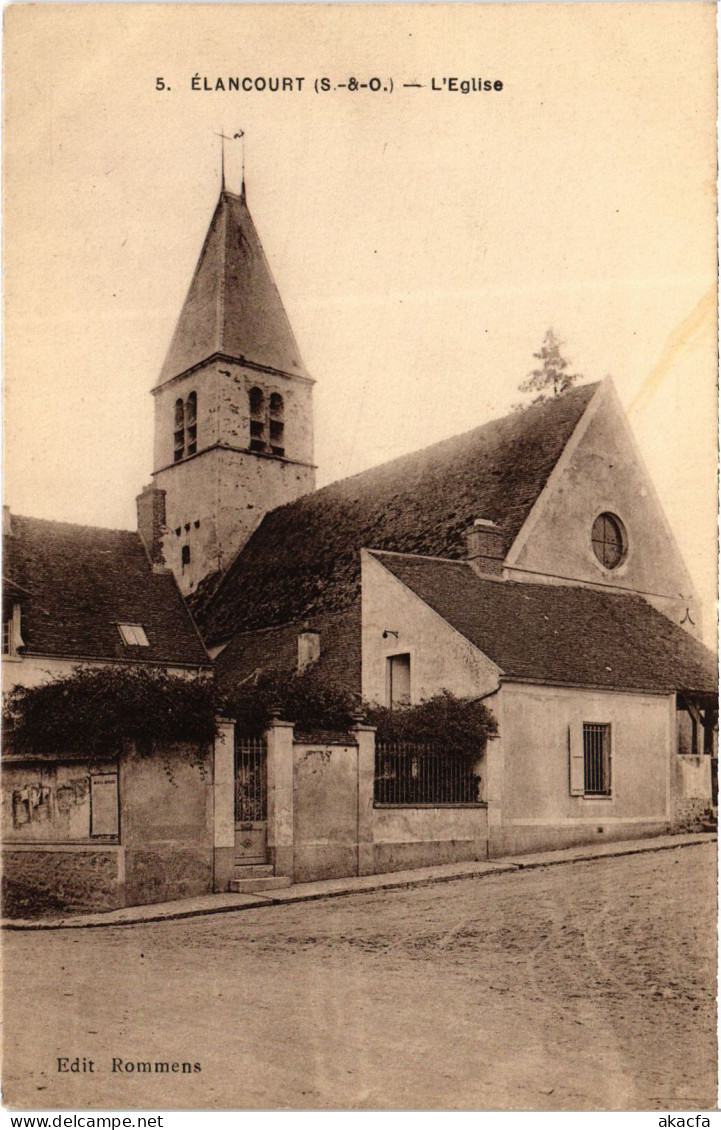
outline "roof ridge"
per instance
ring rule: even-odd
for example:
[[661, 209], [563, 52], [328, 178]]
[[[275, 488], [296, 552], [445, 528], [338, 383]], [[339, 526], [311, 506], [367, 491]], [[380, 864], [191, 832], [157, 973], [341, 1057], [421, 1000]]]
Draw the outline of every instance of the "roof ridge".
[[524, 523], [531, 508], [596, 393], [597, 382], [578, 387], [555, 399], [475, 426], [459, 436], [452, 436], [336, 481], [267, 512], [243, 548], [238, 552], [208, 599], [197, 610], [208, 642], [226, 640], [238, 631], [289, 621], [349, 604], [360, 583], [360, 548], [434, 558], [451, 562], [467, 562], [463, 534], [477, 517], [493, 517], [502, 529], [506, 553]]
[[446, 444], [450, 445], [503, 421], [521, 418], [532, 411], [537, 412], [563, 400], [582, 390], [589, 390], [598, 388], [602, 382], [597, 381], [578, 386], [559, 396], [539, 404], [531, 404], [519, 411], [512, 410], [502, 416], [494, 417], [465, 431], [451, 435], [427, 445], [391, 458], [381, 463], [375, 464], [347, 476], [334, 480], [295, 500], [275, 508], [267, 513], [273, 514], [293, 506], [302, 499], [307, 500], [310, 496], [315, 497], [334, 488], [351, 482], [355, 479], [389, 468], [396, 464], [427, 454], [435, 448], [439, 448]]
[[[375, 556], [380, 556], [384, 555], [402, 558], [436, 561], [451, 565], [471, 567], [468, 560], [461, 558], [451, 558], [434, 555], [407, 553], [407, 552], [379, 549], [371, 547], [363, 547], [368, 552]], [[497, 580], [501, 578], [493, 578]]]
[[16, 520], [20, 521], [49, 524], [58, 527], [64, 527], [76, 530], [86, 530], [96, 532], [117, 533], [128, 534], [138, 537], [139, 535], [137, 530], [127, 528], [98, 526], [85, 523], [78, 523], [62, 520], [39, 517], [31, 515], [20, 514], [10, 510], [10, 516], [12, 521]]

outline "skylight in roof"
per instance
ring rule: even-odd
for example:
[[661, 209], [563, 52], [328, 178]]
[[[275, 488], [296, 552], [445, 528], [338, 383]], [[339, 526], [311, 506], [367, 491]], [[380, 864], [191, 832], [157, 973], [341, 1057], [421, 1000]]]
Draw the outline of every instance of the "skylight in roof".
[[145, 647], [149, 646], [149, 642], [143, 626], [139, 624], [125, 623], [118, 623], [118, 629], [122, 639], [125, 644], [131, 646], [140, 646]]

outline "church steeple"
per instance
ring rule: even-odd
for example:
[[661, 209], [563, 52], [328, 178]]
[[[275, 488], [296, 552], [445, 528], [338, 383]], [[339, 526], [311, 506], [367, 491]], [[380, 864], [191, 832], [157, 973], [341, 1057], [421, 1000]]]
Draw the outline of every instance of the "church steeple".
[[245, 199], [242, 164], [234, 137], [223, 153], [223, 181], [220, 194], [154, 394], [155, 400], [155, 485], [166, 492], [165, 560], [173, 569], [184, 592], [191, 592], [207, 574], [226, 568], [266, 512], [313, 489], [312, 386]]
[[223, 187], [160, 375], [159, 385], [216, 354], [238, 359], [291, 375], [307, 376], [296, 341], [243, 195], [236, 195]]

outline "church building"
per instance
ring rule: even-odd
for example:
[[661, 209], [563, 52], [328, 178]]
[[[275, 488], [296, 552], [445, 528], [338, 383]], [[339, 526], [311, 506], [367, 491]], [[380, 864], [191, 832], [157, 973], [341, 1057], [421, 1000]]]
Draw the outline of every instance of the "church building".
[[[228, 146], [221, 191], [156, 387], [153, 480], [138, 496], [138, 534], [44, 524], [8, 515], [3, 655], [6, 685], [45, 679], [68, 663], [147, 662], [214, 676], [219, 686], [263, 672], [308, 669], [365, 702], [400, 708], [443, 693], [486, 702], [499, 727], [470, 769], [452, 770], [440, 755], [381, 748], [367, 725], [338, 736], [294, 734], [293, 719], [277, 719], [265, 736], [248, 739], [223, 719], [207, 772], [174, 792], [171, 810], [155, 777], [152, 798], [133, 761], [73, 770], [82, 806], [59, 824], [80, 853], [102, 853], [108, 875], [103, 905], [384, 871], [666, 832], [716, 805], [717, 662], [701, 641], [702, 609], [694, 586], [610, 379], [588, 384], [338, 482], [315, 490], [312, 385], [249, 211], [238, 155]], [[66, 868], [70, 854], [49, 843], [53, 789], [66, 770], [20, 763], [15, 792], [49, 797], [39, 844], [36, 823], [5, 814], [19, 882], [46, 882], [50, 854]], [[92, 790], [103, 785], [120, 817], [94, 841]], [[192, 795], [196, 822], [191, 828], [181, 813]]]
[[[715, 663], [702, 643], [700, 602], [610, 379], [585, 386], [315, 491], [312, 446], [312, 387], [248, 211], [243, 184], [225, 180], [155, 394], [156, 408], [155, 472], [145, 496], [163, 520], [149, 538], [150, 551], [164, 554], [188, 600], [216, 668], [218, 682], [270, 669], [295, 670], [313, 662], [320, 676], [344, 685], [363, 701], [392, 706], [418, 702], [446, 689], [462, 697], [484, 697], [501, 722], [482, 773], [487, 822], [469, 838], [492, 853], [663, 829], [673, 817], [675, 791], [692, 792], [698, 807], [711, 803], [711, 756], [684, 771], [679, 756], [703, 757], [715, 750]], [[399, 838], [427, 841], [425, 855], [399, 843], [397, 853], [380, 852], [387, 865], [442, 857], [428, 847], [427, 816], [407, 812]]]

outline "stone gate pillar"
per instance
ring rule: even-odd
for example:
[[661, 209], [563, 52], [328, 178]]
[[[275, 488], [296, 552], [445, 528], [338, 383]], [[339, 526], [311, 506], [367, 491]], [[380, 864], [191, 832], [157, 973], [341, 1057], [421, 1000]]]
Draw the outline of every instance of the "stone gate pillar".
[[267, 732], [267, 789], [268, 845], [269, 857], [276, 875], [293, 877], [294, 863], [293, 761], [293, 723], [273, 718]]
[[357, 723], [352, 730], [358, 746], [358, 816], [357, 820], [358, 834], [358, 875], [374, 874], [373, 843], [373, 812], [375, 761], [375, 727]]
[[235, 723], [233, 719], [219, 718], [216, 720], [217, 734], [214, 742], [213, 761], [213, 795], [214, 801], [213, 824], [214, 869], [213, 886], [214, 891], [225, 892], [228, 888], [228, 884], [233, 872], [234, 854]]

